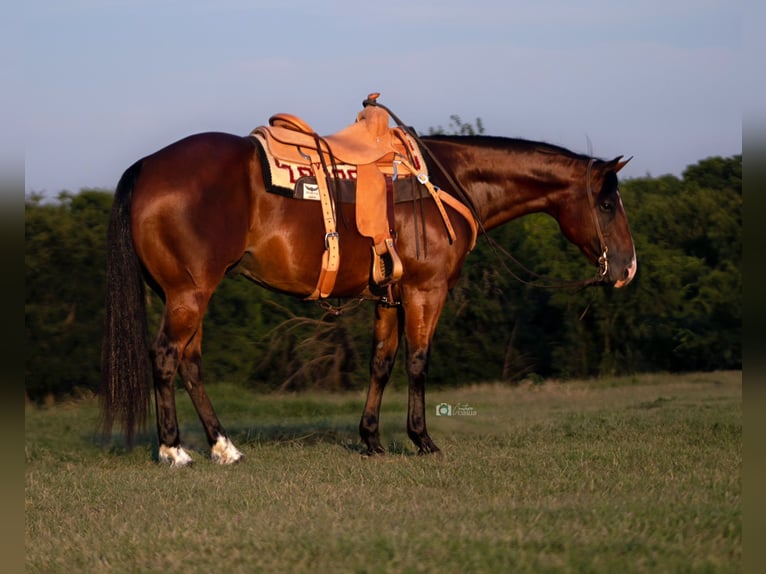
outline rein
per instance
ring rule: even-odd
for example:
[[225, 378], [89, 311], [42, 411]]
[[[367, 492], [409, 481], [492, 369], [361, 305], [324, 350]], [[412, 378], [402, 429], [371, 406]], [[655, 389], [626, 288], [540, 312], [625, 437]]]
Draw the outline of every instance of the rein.
[[[591, 214], [600, 243], [602, 252], [598, 260], [599, 269], [595, 278], [576, 281], [556, 281], [548, 279], [527, 268], [509, 252], [490, 237], [477, 214], [475, 207], [470, 197], [460, 183], [455, 180], [450, 173], [411, 127], [407, 125], [393, 112], [386, 106], [378, 102], [376, 98], [369, 97], [362, 102], [363, 107], [368, 105], [377, 106], [386, 111], [398, 126], [411, 136], [442, 174], [448, 183], [470, 210], [482, 234], [486, 238], [489, 245], [504, 267], [514, 279], [527, 286], [548, 289], [578, 289], [606, 284], [605, 278], [608, 272], [608, 248], [597, 216], [595, 212], [595, 202], [592, 194], [591, 173], [595, 159], [590, 157], [586, 171], [586, 193], [591, 210]], [[504, 255], [527, 273], [538, 279], [530, 281], [523, 279], [504, 263], [500, 255]]]
[[[525, 266], [506, 249], [487, 235], [485, 235], [490, 248], [497, 257], [503, 268], [510, 274], [512, 278], [522, 284], [530, 287], [553, 290], [576, 290], [589, 287], [602, 285], [606, 283], [600, 273], [594, 278], [582, 280], [563, 281], [551, 279], [541, 275], [530, 269]], [[508, 259], [534, 279], [530, 280], [522, 278], [507, 265], [503, 257]]]
[[[599, 239], [602, 252], [598, 260], [599, 268], [595, 278], [565, 282], [550, 280], [527, 268], [509, 252], [485, 233], [488, 242], [490, 247], [500, 260], [505, 270], [509, 272], [514, 279], [525, 285], [545, 289], [570, 289], [574, 290], [594, 286], [600, 286], [608, 283], [605, 278], [608, 272], [608, 249], [602, 229], [595, 211], [595, 201], [592, 194], [591, 173], [595, 158], [589, 158], [586, 170], [586, 192], [594, 225]], [[523, 279], [504, 263], [499, 255], [503, 255], [526, 272], [537, 279], [531, 281]]]

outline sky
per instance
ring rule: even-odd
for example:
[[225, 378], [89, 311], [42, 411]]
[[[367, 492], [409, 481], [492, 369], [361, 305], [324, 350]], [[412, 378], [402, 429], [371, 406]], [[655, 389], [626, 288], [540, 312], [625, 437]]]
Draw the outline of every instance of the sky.
[[606, 159], [634, 156], [620, 177], [680, 175], [687, 166], [709, 157], [742, 154], [742, 66], [740, 61], [742, 18], [739, 2], [728, 0], [643, 0], [636, 2], [597, 0], [388, 0], [384, 2], [210, 0], [31, 0], [23, 3], [23, 97], [21, 115], [25, 142], [24, 158], [25, 190], [55, 197], [59, 191], [114, 187], [123, 171], [138, 159], [188, 135], [209, 130], [245, 135], [279, 111], [300, 115], [320, 133], [329, 134], [351, 124], [369, 92], [381, 92], [380, 101], [422, 134], [432, 127], [448, 127], [452, 113], [469, 123], [480, 117], [487, 134], [543, 141]]

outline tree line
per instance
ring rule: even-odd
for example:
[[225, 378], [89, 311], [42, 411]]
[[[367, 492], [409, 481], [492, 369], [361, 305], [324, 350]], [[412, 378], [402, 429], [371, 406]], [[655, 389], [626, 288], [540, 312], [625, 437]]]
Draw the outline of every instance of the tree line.
[[[621, 193], [635, 241], [639, 264], [636, 279], [624, 289], [601, 288], [571, 289], [539, 286], [540, 277], [561, 283], [587, 278], [595, 272], [576, 248], [564, 239], [554, 219], [541, 214], [526, 216], [490, 232], [468, 257], [460, 281], [450, 294], [433, 342], [428, 384], [446, 386], [498, 380], [511, 382], [552, 377], [561, 379], [661, 371], [676, 372], [741, 368], [742, 279], [741, 275], [742, 233], [741, 156], [708, 158], [686, 168], [681, 178], [670, 175], [629, 179], [621, 182]], [[84, 189], [77, 193], [62, 192], [54, 203], [32, 193], [25, 199], [26, 261], [26, 394], [34, 402], [98, 388], [105, 279], [106, 229], [113, 196], [110, 190]], [[315, 304], [276, 294], [240, 278], [225, 279], [212, 298], [205, 320], [205, 381], [228, 381], [256, 389], [277, 390], [362, 388], [367, 384], [373, 313], [372, 302], [330, 302], [345, 309], [339, 314]], [[149, 323], [155, 329], [161, 312], [161, 301], [149, 294]], [[399, 360], [391, 385], [406, 385], [406, 376]]]

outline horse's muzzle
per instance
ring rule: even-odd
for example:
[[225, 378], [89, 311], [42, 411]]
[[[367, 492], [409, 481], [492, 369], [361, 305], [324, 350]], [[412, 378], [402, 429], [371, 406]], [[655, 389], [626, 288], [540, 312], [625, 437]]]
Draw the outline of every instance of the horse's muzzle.
[[629, 266], [623, 270], [623, 277], [619, 279], [614, 282], [614, 287], [619, 288], [623, 287], [627, 285], [632, 281], [635, 276], [637, 269], [637, 261], [635, 255], [634, 255]]

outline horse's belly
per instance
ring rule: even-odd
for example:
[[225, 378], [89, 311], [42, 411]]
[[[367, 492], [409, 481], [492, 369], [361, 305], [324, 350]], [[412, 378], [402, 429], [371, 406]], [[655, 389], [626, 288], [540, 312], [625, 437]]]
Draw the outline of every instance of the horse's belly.
[[[315, 291], [322, 268], [322, 260], [324, 249], [323, 238], [320, 234], [315, 241], [303, 234], [295, 237], [289, 234], [261, 238], [250, 246], [231, 272], [242, 275], [259, 284], [274, 290], [300, 297], [307, 297]], [[370, 261], [369, 248], [360, 250], [358, 246], [342, 240], [340, 248], [340, 266], [332, 297], [353, 297], [361, 294], [368, 288]]]

